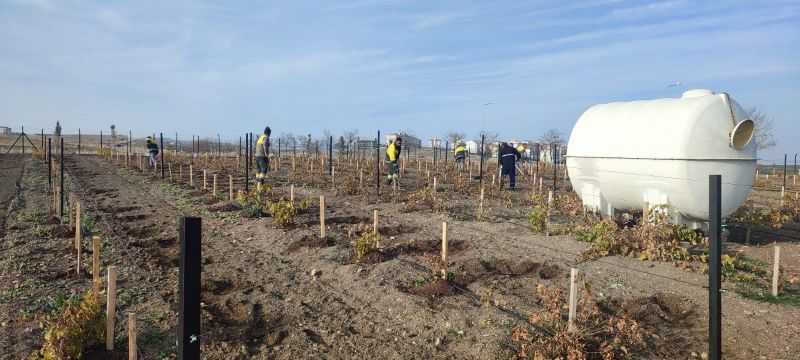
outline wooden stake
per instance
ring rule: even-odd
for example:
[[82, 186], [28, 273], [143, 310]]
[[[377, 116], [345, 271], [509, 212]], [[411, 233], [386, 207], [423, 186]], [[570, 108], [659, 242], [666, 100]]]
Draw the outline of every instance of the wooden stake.
[[326, 237], [325, 218], [325, 200], [324, 195], [321, 195], [320, 198], [319, 202], [320, 206], [320, 237], [324, 239]]
[[553, 192], [552, 190], [548, 192], [548, 196], [547, 209], [545, 223], [546, 236], [550, 237], [550, 218], [553, 199]]
[[100, 273], [100, 236], [93, 236], [92, 241], [92, 256], [93, 260], [92, 264], [93, 286], [93, 291], [96, 296], [99, 292], [101, 284]]
[[484, 187], [481, 187], [480, 198], [479, 206], [479, 210], [480, 214], [483, 214], [484, 193]]
[[574, 268], [571, 268], [570, 278], [569, 299], [569, 306], [568, 329], [569, 333], [574, 331], [574, 320], [576, 316], [577, 298], [577, 293], [576, 280], [578, 269]]
[[643, 205], [643, 210], [642, 215], [643, 213], [643, 217], [642, 221], [645, 222], [649, 222], [649, 214], [650, 206], [648, 201], [645, 201]]
[[203, 190], [207, 190], [207, 170], [203, 170]]
[[774, 255], [773, 269], [772, 290], [772, 296], [777, 297], [779, 292], [780, 274], [780, 246], [775, 246]]
[[194, 186], [193, 181], [193, 166], [191, 165], [189, 165], [189, 182], [191, 187], [193, 187]]
[[442, 248], [441, 252], [442, 262], [442, 277], [445, 281], [447, 278], [447, 253], [448, 245], [447, 234], [448, 226], [447, 222], [442, 222]]
[[290, 186], [290, 202], [294, 207], [294, 197], [295, 199], [294, 192], [294, 186], [292, 183]]
[[115, 266], [109, 266], [107, 270], [108, 274], [107, 295], [107, 309], [106, 313], [107, 317], [106, 326], [106, 349], [110, 351], [114, 349], [114, 337], [115, 321], [116, 301], [115, 297], [116, 293], [116, 286], [117, 270]]
[[378, 210], [376, 209], [374, 210], [373, 211], [373, 215], [374, 219], [373, 224], [373, 231], [374, 235], [378, 235], [378, 226], [379, 222], [378, 217]]
[[783, 207], [784, 205], [784, 199], [785, 189], [782, 185], [781, 190], [781, 195], [780, 206]]
[[437, 190], [437, 178], [435, 175], [433, 178], [433, 192], [436, 192]]
[[213, 179], [212, 182], [213, 184], [212, 189], [214, 196], [218, 196], [217, 189], [217, 174], [213, 174], [212, 179]]
[[233, 176], [231, 175], [229, 175], [229, 202], [233, 202], [234, 195], [233, 194]]
[[[81, 210], [81, 203], [79, 200], [75, 205], [75, 249], [80, 250], [80, 245], [82, 238]], [[80, 252], [79, 253], [79, 260], [80, 258]]]
[[[173, 174], [171, 168], [171, 163], [168, 163], [168, 168], [169, 178], [171, 182], [173, 179]], [[155, 169], [154, 172], [155, 174]]]
[[137, 355], [138, 351], [137, 344], [137, 322], [136, 313], [128, 313], [128, 356], [129, 360], [137, 360], [138, 356]]

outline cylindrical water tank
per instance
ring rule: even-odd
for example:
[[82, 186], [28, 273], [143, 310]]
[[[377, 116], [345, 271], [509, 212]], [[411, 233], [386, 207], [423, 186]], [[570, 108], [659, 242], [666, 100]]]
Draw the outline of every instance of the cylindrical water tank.
[[754, 139], [754, 125], [739, 105], [726, 94], [716, 94], [709, 90], [697, 89], [684, 92], [681, 98], [673, 98], [602, 104], [591, 107], [579, 118], [573, 129], [568, 143], [567, 166], [573, 187], [587, 207], [599, 211], [606, 216], [617, 210], [641, 209], [645, 201], [652, 206], [667, 205], [667, 211], [677, 217], [679, 222], [701, 227], [703, 222], [708, 221], [709, 195], [708, 175], [722, 175], [722, 217], [728, 216], [743, 202], [752, 185], [756, 167], [756, 145]]

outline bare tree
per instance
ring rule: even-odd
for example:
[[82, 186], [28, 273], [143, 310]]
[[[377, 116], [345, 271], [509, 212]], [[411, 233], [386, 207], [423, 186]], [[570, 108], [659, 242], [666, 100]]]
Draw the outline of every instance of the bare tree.
[[347, 144], [348, 154], [352, 151], [355, 142], [357, 141], [359, 133], [357, 129], [352, 129], [350, 130], [344, 131], [343, 136], [346, 143]]
[[747, 117], [753, 121], [755, 126], [755, 136], [756, 146], [758, 150], [761, 150], [773, 147], [777, 145], [777, 140], [773, 137], [774, 125], [774, 118], [769, 116], [763, 111], [756, 106], [753, 106], [746, 110]]
[[455, 144], [459, 141], [465, 140], [466, 136], [467, 135], [463, 132], [455, 131], [448, 131], [445, 136], [445, 140], [446, 138], [451, 144]]
[[551, 129], [546, 130], [540, 139], [540, 142], [547, 145], [552, 145], [563, 146], [564, 142], [563, 136], [561, 132], [557, 129]]
[[485, 130], [481, 130], [478, 134], [477, 138], [474, 140], [479, 143], [480, 143], [481, 139], [481, 135], [483, 135], [485, 144], [490, 144], [499, 140], [499, 133], [495, 132], [489, 132]]

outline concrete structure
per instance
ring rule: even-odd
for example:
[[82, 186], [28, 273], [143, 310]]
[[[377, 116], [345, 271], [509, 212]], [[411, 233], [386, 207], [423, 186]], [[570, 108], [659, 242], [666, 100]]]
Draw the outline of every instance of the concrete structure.
[[756, 145], [754, 139], [754, 124], [739, 105], [726, 94], [716, 94], [709, 90], [699, 89], [684, 92], [681, 98], [673, 98], [604, 104], [591, 107], [578, 120], [569, 139], [567, 162], [570, 180], [586, 206], [607, 216], [618, 210], [641, 209], [645, 201], [652, 206], [667, 205], [669, 214], [679, 222], [698, 228], [703, 227], [708, 218], [708, 177], [712, 174], [722, 175], [722, 216], [727, 217], [741, 205], [752, 186], [756, 167]]
[[0, 126], [0, 134], [11, 134], [11, 129], [10, 127]]

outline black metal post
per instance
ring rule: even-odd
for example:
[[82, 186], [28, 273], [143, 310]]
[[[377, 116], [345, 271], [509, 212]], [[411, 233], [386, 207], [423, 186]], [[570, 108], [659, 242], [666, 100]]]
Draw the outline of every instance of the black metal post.
[[164, 158], [164, 154], [163, 137], [163, 133], [160, 133], [160, 154], [161, 162], [160, 160], [161, 166], [161, 176], [162, 180], [165, 179], [165, 175]]
[[278, 150], [277, 155], [279, 161], [281, 157], [281, 140], [282, 139], [278, 138]]
[[42, 151], [44, 152], [46, 148], [44, 132], [43, 128], [41, 132], [41, 137], [40, 139]]
[[380, 194], [380, 140], [380, 130], [378, 130], [375, 144], [376, 148], [376, 192], [379, 197]]
[[329, 141], [329, 175], [333, 175], [332, 155], [332, 146], [333, 136], [330, 136]]
[[238, 155], [240, 159], [242, 155], [242, 139], [240, 135], [239, 140], [239, 146]]
[[449, 146], [449, 142], [447, 140], [446, 142], [444, 151], [445, 155], [445, 168], [447, 167], [448, 155], [449, 149], [448, 151]]
[[485, 135], [481, 133], [481, 145], [479, 150], [480, 156], [480, 166], [479, 181], [479, 185], [483, 186], [482, 185], [483, 173], [484, 153], [484, 147]]
[[202, 220], [198, 217], [182, 217], [180, 221], [180, 253], [179, 278], [178, 350], [178, 360], [200, 359], [201, 313], [201, 250]]
[[[247, 166], [249, 172], [252, 173], [253, 164], [253, 160], [255, 160], [255, 158], [253, 155], [253, 150], [255, 150], [255, 146], [254, 145], [255, 141], [253, 139], [253, 133], [250, 133], [250, 137], [247, 143], [247, 148], [249, 151], [247, 154], [247, 158], [251, 160], [250, 161]], [[247, 178], [246, 182], [250, 183], [250, 178]]]
[[219, 133], [218, 136], [218, 140], [217, 155], [220, 156], [221, 156], [221, 139]]
[[718, 360], [722, 359], [721, 322], [721, 313], [722, 309], [721, 298], [721, 243], [720, 239], [721, 223], [721, 175], [709, 175], [709, 258], [708, 262], [709, 272], [709, 359]]
[[291, 139], [293, 140], [293, 157], [296, 157], [296, 138]]
[[60, 206], [59, 204], [60, 212], [59, 211], [61, 221], [63, 224], [64, 204], [64, 140], [62, 136], [60, 139], [60, 200], [59, 198]]
[[797, 154], [795, 154], [794, 159], [793, 175], [797, 175]]
[[100, 134], [100, 148], [102, 151], [103, 147], [103, 133], [101, 129]]
[[78, 154], [81, 154], [81, 130], [79, 127], [78, 132]]
[[178, 134], [176, 131], [175, 136], [175, 154], [177, 155], [179, 151], [179, 147]]
[[47, 152], [48, 174], [48, 184], [52, 189], [52, 146], [51, 142], [52, 138], [48, 138], [47, 141]]
[[[20, 137], [24, 137], [27, 138], [24, 131], [24, 126], [22, 126], [21, 129], [22, 129]], [[22, 154], [25, 154], [25, 142], [23, 138], [22, 145]]]
[[246, 133], [245, 136], [245, 174], [246, 178], [245, 183], [245, 188], [246, 192], [249, 192], [249, 179], [250, 161], [250, 157], [249, 150], [250, 152], [249, 139], [249, 133]]
[[787, 160], [788, 154], [785, 154], [784, 159], [783, 178], [783, 189], [785, 189], [786, 185], [787, 164]]
[[434, 171], [436, 168], [436, 164], [438, 148], [436, 141], [436, 139], [435, 138], [432, 142], [433, 158], [433, 165]]

